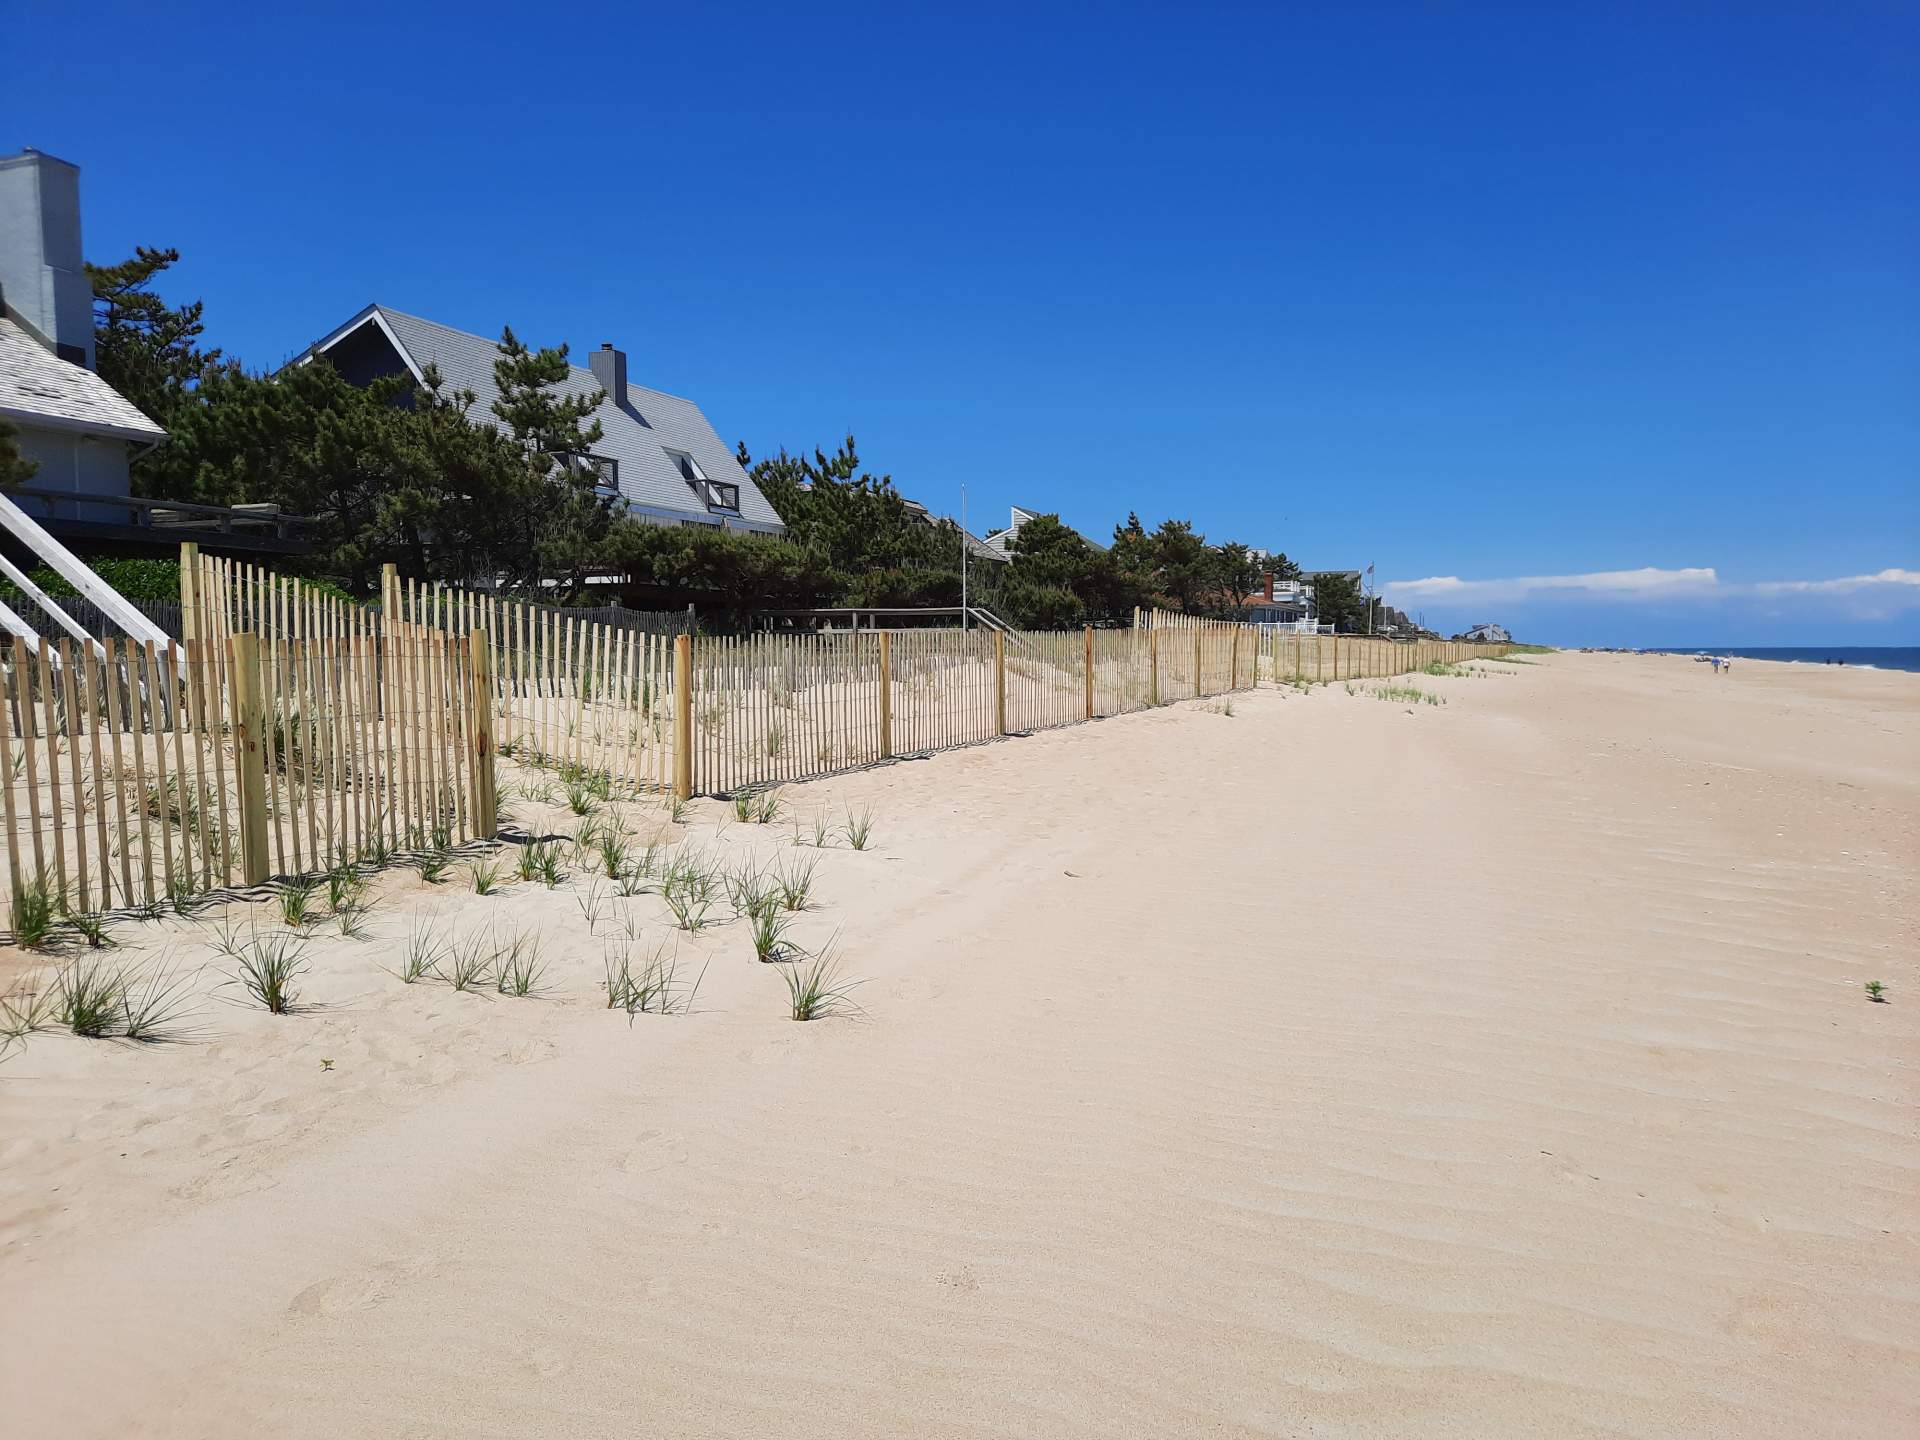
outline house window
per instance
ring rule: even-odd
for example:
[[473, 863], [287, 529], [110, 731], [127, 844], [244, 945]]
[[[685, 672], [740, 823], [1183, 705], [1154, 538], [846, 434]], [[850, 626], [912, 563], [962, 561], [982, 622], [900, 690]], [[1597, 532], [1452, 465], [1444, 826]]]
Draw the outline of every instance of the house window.
[[706, 476], [693, 457], [685, 452], [668, 449], [665, 453], [678, 471], [709, 511], [721, 511], [734, 514], [739, 512], [740, 488], [737, 484], [715, 481]]
[[567, 468], [592, 475], [596, 491], [618, 493], [618, 458], [587, 453], [556, 451], [550, 453], [556, 456]]

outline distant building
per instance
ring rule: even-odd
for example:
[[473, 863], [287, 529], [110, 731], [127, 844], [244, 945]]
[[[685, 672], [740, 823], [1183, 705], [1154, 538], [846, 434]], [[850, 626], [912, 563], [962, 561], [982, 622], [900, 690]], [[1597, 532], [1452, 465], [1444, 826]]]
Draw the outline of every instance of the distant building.
[[[83, 264], [78, 166], [32, 150], [0, 158], [0, 418], [16, 428], [19, 453], [39, 466], [26, 488], [56, 495], [24, 495], [18, 503], [37, 518], [96, 523], [120, 519], [124, 506], [83, 505], [82, 497], [128, 497], [130, 459], [165, 440], [167, 432], [96, 374], [91, 285]], [[75, 531], [63, 524], [58, 531], [71, 537]]]
[[1511, 635], [1505, 627], [1491, 622], [1483, 622], [1473, 626], [1454, 638], [1471, 642], [1504, 644], [1511, 642]]
[[[988, 548], [997, 552], [1001, 559], [1012, 559], [1011, 542], [1023, 524], [1031, 520], [1037, 519], [1050, 512], [1035, 511], [1024, 507], [1014, 506], [1010, 508], [1010, 522], [1006, 528], [991, 532], [984, 538], [983, 544]], [[1075, 531], [1083, 541], [1095, 550], [1104, 551], [1109, 547]]]
[[[992, 547], [984, 540], [967, 531], [961, 530], [967, 552], [971, 559], [996, 563], [1008, 563], [1012, 557], [1004, 550]], [[903, 497], [903, 502], [909, 514], [930, 526], [946, 521], [958, 527], [958, 522], [948, 517], [935, 517], [924, 503]]]
[[1317, 633], [1318, 627], [1313, 617], [1313, 594], [1311, 585], [1298, 580], [1278, 580], [1272, 570], [1264, 574], [1262, 590], [1243, 598], [1242, 607], [1247, 621], [1267, 628], [1303, 633]]
[[[774, 534], [785, 533], [781, 520], [693, 401], [628, 383], [626, 354], [607, 343], [589, 355], [589, 367], [572, 366], [560, 389], [569, 395], [605, 394], [590, 418], [601, 424], [604, 433], [593, 454], [569, 457], [576, 465], [593, 471], [600, 491], [616, 499], [634, 519], [664, 525], [690, 525]], [[498, 396], [493, 367], [499, 356], [497, 342], [372, 303], [313, 345], [294, 364], [323, 354], [350, 383], [364, 385], [379, 377], [409, 372], [417, 381], [432, 364], [450, 389], [471, 391], [477, 396], [468, 418], [480, 423], [500, 425], [491, 408]]]

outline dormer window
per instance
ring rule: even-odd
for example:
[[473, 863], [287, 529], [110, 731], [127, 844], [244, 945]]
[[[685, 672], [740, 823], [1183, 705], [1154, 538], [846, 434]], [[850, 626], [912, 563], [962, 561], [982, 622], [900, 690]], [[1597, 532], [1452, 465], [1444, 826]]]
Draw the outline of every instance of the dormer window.
[[668, 449], [665, 453], [708, 510], [735, 514], [739, 514], [740, 488], [737, 484], [715, 481], [707, 476], [689, 453]]
[[618, 458], [587, 453], [551, 451], [568, 468], [577, 472], [592, 474], [595, 492], [618, 495]]

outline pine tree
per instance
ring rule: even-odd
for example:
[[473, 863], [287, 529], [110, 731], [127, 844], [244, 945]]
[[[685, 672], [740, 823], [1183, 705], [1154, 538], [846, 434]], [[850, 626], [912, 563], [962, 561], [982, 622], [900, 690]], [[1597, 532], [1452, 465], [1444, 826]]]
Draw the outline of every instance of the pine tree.
[[508, 327], [504, 329], [494, 370], [498, 397], [491, 408], [524, 453], [526, 463], [538, 484], [523, 491], [520, 518], [532, 543], [515, 578], [529, 587], [546, 578], [564, 580], [563, 595], [577, 594], [592, 569], [605, 562], [604, 547], [614, 522], [614, 495], [596, 490], [600, 478], [591, 461], [593, 447], [603, 438], [603, 426], [591, 416], [606, 396], [599, 388], [569, 394], [564, 388], [572, 378], [567, 346], [530, 350]]
[[20, 453], [15, 438], [18, 432], [15, 427], [0, 419], [0, 490], [11, 490], [27, 482], [38, 470], [37, 462], [28, 459]]
[[201, 350], [203, 302], [195, 301], [175, 309], [169, 306], [150, 288], [155, 278], [179, 260], [179, 251], [138, 246], [134, 258], [109, 266], [86, 265], [94, 296], [96, 369], [105, 381], [166, 429], [201, 381], [223, 363], [220, 350]]

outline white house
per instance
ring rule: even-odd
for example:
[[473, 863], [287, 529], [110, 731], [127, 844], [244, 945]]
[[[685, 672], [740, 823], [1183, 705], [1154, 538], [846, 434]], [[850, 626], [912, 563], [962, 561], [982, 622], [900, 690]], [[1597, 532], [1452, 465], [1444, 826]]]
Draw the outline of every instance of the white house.
[[164, 430], [94, 373], [92, 296], [82, 257], [78, 167], [31, 149], [0, 159], [0, 418], [16, 429], [15, 445], [37, 468], [27, 487], [59, 495], [21, 497], [22, 508], [38, 515], [85, 519], [110, 507], [81, 505], [79, 497], [127, 497], [130, 459], [165, 439]]

